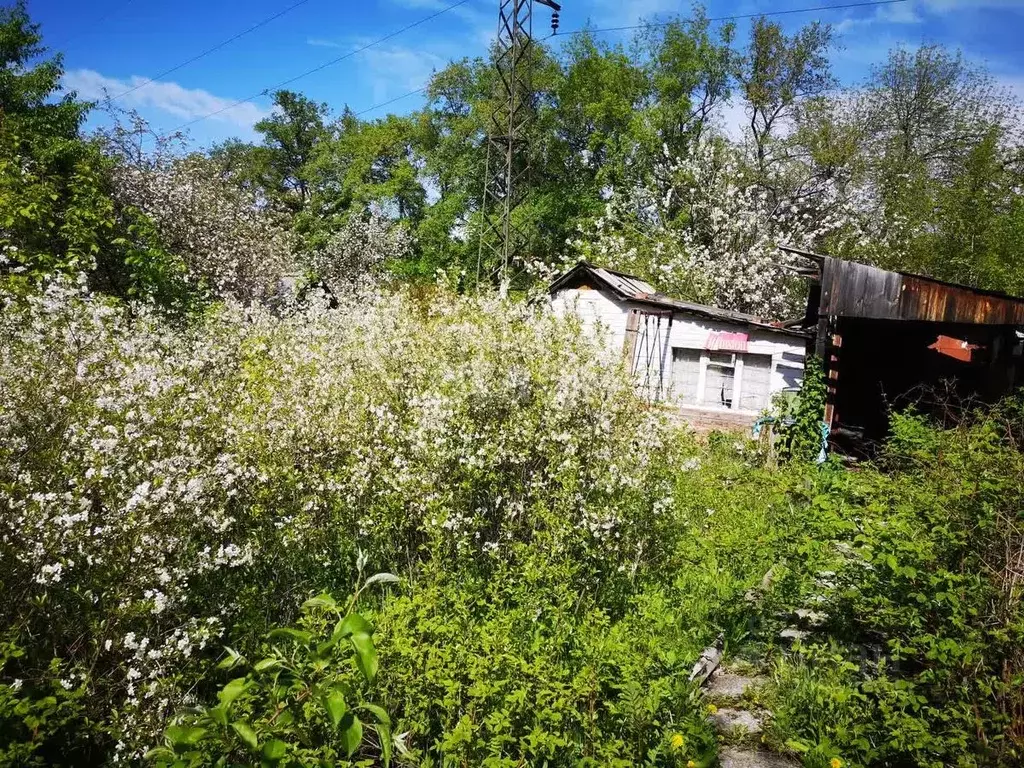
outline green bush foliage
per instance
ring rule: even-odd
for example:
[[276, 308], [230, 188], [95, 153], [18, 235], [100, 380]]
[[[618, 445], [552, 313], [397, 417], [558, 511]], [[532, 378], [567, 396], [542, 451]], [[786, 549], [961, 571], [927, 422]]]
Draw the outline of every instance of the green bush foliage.
[[823, 450], [822, 420], [826, 402], [827, 389], [821, 363], [817, 357], [810, 357], [807, 362], [803, 380], [798, 396], [781, 402], [778, 411], [776, 432], [779, 454], [784, 458], [805, 462], [815, 461]]
[[834, 552], [825, 580], [814, 585], [830, 618], [831, 646], [814, 644], [777, 667], [777, 733], [822, 759], [835, 749], [856, 765], [1019, 765], [1024, 737], [1024, 610], [1021, 603], [1020, 560], [1023, 545], [1021, 516], [1024, 467], [1020, 441], [1022, 423], [1020, 401], [1010, 401], [953, 429], [939, 430], [913, 414], [896, 416], [890, 441], [876, 469], [854, 472], [835, 469], [819, 472], [798, 493], [815, 512], [813, 539]]
[[[90, 765], [152, 756], [169, 764], [292, 762], [380, 763], [389, 743], [393, 765], [712, 765], [717, 745], [688, 669], [720, 631], [729, 651], [775, 660], [770, 743], [815, 765], [1009, 765], [1019, 758], [1021, 739], [1021, 617], [1019, 580], [1022, 407], [1011, 404], [945, 432], [910, 414], [896, 419], [889, 447], [876, 464], [850, 471], [837, 464], [768, 467], [754, 444], [722, 434], [702, 443], [638, 401], [622, 371], [569, 319], [493, 299], [404, 293], [342, 298], [340, 304], [268, 311], [223, 305], [188, 326], [171, 325], [144, 307], [114, 305], [78, 284], [55, 279], [44, 292], [5, 296], [0, 331], [11, 342], [0, 350], [0, 623], [5, 628], [0, 686], [1, 755], [13, 764]], [[359, 609], [379, 670], [333, 628], [350, 612], [322, 594], [347, 594], [365, 568], [399, 574], [402, 582], [361, 596]], [[793, 654], [777, 647], [781, 616], [809, 602], [828, 615], [827, 625]], [[322, 697], [336, 689], [352, 719], [339, 731]], [[272, 718], [283, 702], [294, 719]]]
[[[367, 578], [344, 607], [327, 593], [305, 600], [299, 626], [274, 628], [259, 649], [260, 660], [251, 664], [233, 648], [217, 668], [230, 671], [250, 665], [249, 674], [231, 679], [217, 694], [218, 703], [182, 718], [165, 730], [165, 746], [151, 750], [145, 757], [160, 766], [197, 766], [260, 762], [260, 766], [301, 766], [351, 760], [357, 753], [374, 755], [384, 766], [390, 765], [392, 750], [391, 720], [386, 711], [366, 698], [377, 677], [378, 663], [371, 624], [354, 610], [361, 590], [374, 584], [400, 581], [394, 574], [379, 573]], [[356, 566], [361, 570], [366, 560], [361, 554]]]
[[[3, 685], [24, 680], [3, 717], [16, 720], [24, 699], [44, 696], [54, 663], [70, 686], [83, 689], [79, 719], [32, 733], [41, 762], [80, 765], [139, 754], [155, 745], [168, 718], [215, 695], [227, 681], [208, 669], [225, 644], [252, 660], [272, 627], [291, 624], [303, 599], [321, 592], [347, 592], [359, 548], [374, 566], [407, 578], [401, 592], [364, 607], [383, 660], [379, 703], [393, 716], [412, 753], [441, 764], [547, 759], [553, 765], [581, 760], [670, 763], [683, 754], [665, 746], [679, 732], [693, 758], [714, 746], [686, 680], [687, 665], [720, 629], [742, 625], [740, 599], [786, 544], [781, 507], [719, 498], [693, 440], [642, 408], [627, 380], [574, 325], [538, 309], [491, 300], [402, 294], [348, 299], [335, 309], [316, 306], [275, 315], [258, 309], [217, 308], [196, 325], [175, 328], [139, 304], [129, 310], [58, 279], [44, 293], [6, 297], [0, 324], [10, 343], [0, 351], [1, 618], [9, 641], [25, 651], [4, 667]], [[755, 552], [743, 543], [752, 532], [771, 546]], [[737, 462], [747, 461], [729, 445], [722, 449]]]
[[[115, 305], [77, 284], [55, 279], [44, 292], [5, 296], [0, 331], [10, 342], [0, 352], [0, 623], [5, 627], [0, 688], [1, 749], [10, 764], [86, 765], [137, 759], [150, 749], [167, 764], [254, 761], [283, 759], [373, 765], [390, 743], [400, 765], [712, 765], [717, 745], [688, 672], [695, 659], [720, 631], [731, 649], [775, 660], [770, 742], [815, 764], [1008, 765], [1019, 759], [1022, 729], [1020, 576], [1021, 406], [1012, 403], [945, 432], [911, 414], [896, 418], [889, 447], [874, 465], [851, 471], [837, 464], [765, 466], [756, 445], [723, 434], [701, 443], [637, 401], [623, 372], [569, 319], [496, 299], [402, 293], [345, 298], [333, 309], [315, 304], [276, 313], [223, 305], [188, 326], [173, 326], [144, 307]], [[320, 594], [347, 594], [365, 567], [400, 574], [401, 583], [359, 599], [380, 671], [374, 675], [351, 642], [324, 646], [347, 611]], [[783, 653], [775, 639], [785, 614], [809, 602], [828, 615], [827, 625], [796, 654]], [[334, 730], [321, 695], [335, 685], [368, 741]], [[288, 679], [256, 668], [277, 658]], [[270, 721], [283, 701], [296, 719]]]

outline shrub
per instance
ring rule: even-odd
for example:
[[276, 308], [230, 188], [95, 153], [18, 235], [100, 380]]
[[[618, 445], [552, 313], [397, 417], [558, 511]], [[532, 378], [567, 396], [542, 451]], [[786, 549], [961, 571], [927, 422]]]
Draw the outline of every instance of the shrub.
[[[437, 295], [429, 305], [404, 294], [346, 300], [335, 311], [313, 306], [278, 317], [258, 309], [216, 308], [192, 327], [174, 327], [140, 306], [125, 308], [90, 294], [80, 285], [55, 281], [43, 293], [5, 299], [0, 331], [11, 342], [0, 351], [0, 499], [5, 511], [0, 532], [0, 619], [24, 654], [4, 668], [4, 680], [24, 679], [26, 693], [42, 686], [55, 658], [65, 679], [84, 688], [80, 726], [90, 744], [126, 757], [152, 745], [168, 716], [216, 689], [204, 675], [205, 663], [225, 643], [249, 653], [272, 626], [290, 623], [305, 596], [351, 584], [356, 547], [364, 549], [373, 564], [415, 576], [426, 560], [483, 580], [507, 567], [523, 546], [580, 567], [575, 580], [620, 612], [626, 610], [637, 570], [671, 543], [672, 464], [681, 449], [656, 417], [639, 413], [627, 379], [569, 324], [526, 306]], [[45, 761], [86, 762], [86, 754], [46, 751]]]
[[[170, 323], [146, 307], [101, 299], [78, 283], [55, 280], [42, 291], [4, 295], [0, 325], [0, 499], [1, 723], [9, 762], [81, 766], [136, 759], [160, 744], [169, 720], [175, 760], [246, 762], [281, 759], [347, 761], [354, 736], [341, 737], [319, 695], [339, 687], [347, 708], [367, 726], [353, 762], [380, 761], [388, 725], [369, 704], [388, 713], [399, 765], [711, 765], [716, 746], [687, 673], [694, 660], [721, 630], [729, 650], [774, 654], [779, 616], [811, 597], [824, 600], [831, 643], [779, 661], [771, 702], [778, 715], [769, 738], [815, 765], [839, 755], [850, 764], [999, 765], [1018, 760], [1022, 730], [1020, 581], [1021, 407], [1010, 402], [973, 425], [940, 432], [912, 415], [896, 420], [889, 450], [875, 467], [764, 467], [755, 446], [723, 436], [702, 444], [642, 406], [623, 371], [569, 320], [526, 305], [438, 293], [344, 294], [333, 309], [317, 303], [278, 311], [215, 305], [189, 325]], [[328, 599], [309, 596], [344, 593], [367, 565], [402, 575], [402, 585], [359, 602], [381, 664], [371, 690], [344, 643], [328, 647], [337, 620]], [[287, 679], [254, 667], [274, 658], [291, 669]], [[214, 669], [226, 660], [245, 659], [244, 674]], [[293, 722], [270, 721], [282, 701], [295, 713]]]
[[[393, 574], [379, 573], [366, 579], [344, 607], [325, 592], [302, 603], [303, 616], [298, 627], [277, 627], [268, 634], [248, 675], [233, 678], [217, 693], [218, 705], [206, 707], [170, 726], [165, 733], [166, 746], [151, 750], [146, 756], [160, 766], [198, 766], [259, 761], [262, 766], [301, 766], [328, 760], [333, 766], [367, 751], [389, 766], [392, 752], [391, 720], [386, 711], [366, 698], [377, 677], [378, 664], [372, 625], [355, 610], [361, 590], [375, 583], [399, 581]], [[228, 671], [248, 664], [246, 658], [230, 648], [228, 657], [217, 666]], [[365, 560], [361, 555], [358, 564], [360, 572]]]
[[[813, 536], [832, 541], [834, 584], [825, 606], [831, 614], [831, 635], [842, 644], [825, 656], [814, 650], [799, 664], [784, 663], [779, 672], [779, 735], [792, 735], [816, 749], [829, 743], [857, 764], [966, 765], [1011, 765], [1021, 759], [1024, 613], [1020, 598], [1021, 517], [1024, 464], [1020, 450], [1020, 405], [1012, 402], [952, 429], [939, 431], [914, 414], [895, 417], [893, 436], [876, 469], [822, 472], [800, 491], [821, 514]], [[824, 691], [810, 707], [807, 690]]]

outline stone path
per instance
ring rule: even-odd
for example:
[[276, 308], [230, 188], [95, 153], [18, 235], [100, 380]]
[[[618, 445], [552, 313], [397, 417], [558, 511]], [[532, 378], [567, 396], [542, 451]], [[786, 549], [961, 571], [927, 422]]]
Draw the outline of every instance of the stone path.
[[709, 719], [717, 732], [730, 743], [719, 750], [720, 768], [797, 768], [800, 764], [788, 758], [763, 750], [757, 737], [761, 733], [767, 713], [759, 709], [746, 699], [749, 693], [766, 682], [764, 677], [743, 675], [720, 667], [708, 680], [706, 689], [708, 701], [715, 706], [709, 708]]
[[766, 679], [760, 676], [750, 677], [734, 673], [726, 669], [719, 668], [709, 681], [706, 690], [709, 697], [713, 699], [741, 699], [748, 691], [765, 683]]
[[737, 747], [726, 747], [719, 751], [720, 768], [796, 768], [799, 764], [785, 757], [773, 753], [753, 750]]
[[[762, 676], [747, 676], [725, 667], [719, 667], [708, 677], [705, 688], [709, 707], [708, 718], [720, 737], [719, 759], [721, 768], [799, 768], [800, 763], [792, 758], [768, 751], [764, 747], [760, 736], [771, 713], [757, 706], [755, 697], [749, 694], [768, 681]], [[803, 606], [779, 616], [787, 625], [778, 634], [779, 639], [789, 644], [805, 640], [826, 627], [829, 617], [826, 610], [832, 592], [836, 589], [835, 572], [821, 571], [816, 578], [819, 593], [806, 598]], [[766, 573], [760, 586], [749, 591], [746, 596], [747, 601], [756, 604], [771, 587], [775, 571], [774, 567]]]

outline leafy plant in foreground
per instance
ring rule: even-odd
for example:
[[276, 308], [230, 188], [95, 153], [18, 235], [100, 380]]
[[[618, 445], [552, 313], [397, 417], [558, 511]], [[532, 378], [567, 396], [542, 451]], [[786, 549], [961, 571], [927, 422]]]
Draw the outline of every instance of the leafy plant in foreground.
[[[301, 766], [313, 764], [344, 764], [358, 755], [375, 755], [384, 766], [390, 765], [392, 749], [391, 718], [383, 708], [367, 700], [377, 675], [378, 662], [371, 624], [354, 609], [361, 591], [372, 584], [399, 580], [391, 574], [379, 573], [368, 578], [343, 607], [327, 593], [305, 600], [298, 626], [276, 628], [268, 634], [259, 660], [251, 664], [249, 673], [231, 680], [217, 693], [218, 705], [200, 708], [165, 730], [165, 746], [150, 751], [147, 757], [162, 767], [221, 765]], [[228, 647], [228, 656], [217, 666], [225, 671], [249, 664], [239, 653]], [[361, 554], [360, 571], [366, 560]]]
[[805, 366], [803, 381], [798, 398], [784, 405], [779, 419], [777, 432], [781, 456], [802, 461], [813, 461], [818, 457], [822, 447], [822, 421], [826, 398], [826, 384], [820, 361], [815, 357], [809, 357]]
[[805, 764], [838, 752], [849, 765], [1018, 766], [1024, 753], [1024, 670], [1021, 653], [1024, 623], [1019, 580], [1024, 462], [1019, 439], [1022, 421], [1019, 403], [1010, 400], [951, 429], [939, 430], [918, 415], [897, 415], [891, 423], [892, 435], [876, 467], [853, 472], [828, 469], [806, 478], [802, 489], [820, 520], [811, 536], [830, 543], [834, 555], [828, 569], [818, 574], [816, 609], [828, 614], [830, 644], [816, 643], [796, 663], [784, 662], [777, 667], [774, 738], [805, 751]]

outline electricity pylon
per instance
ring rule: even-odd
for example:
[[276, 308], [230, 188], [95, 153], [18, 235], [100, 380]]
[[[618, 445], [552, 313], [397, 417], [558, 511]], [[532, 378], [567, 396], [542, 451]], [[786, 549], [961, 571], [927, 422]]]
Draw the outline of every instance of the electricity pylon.
[[498, 283], [503, 294], [507, 292], [511, 276], [524, 243], [522, 234], [513, 224], [512, 213], [525, 196], [528, 189], [529, 165], [528, 131], [534, 108], [530, 73], [532, 48], [532, 8], [535, 1], [552, 9], [552, 29], [554, 34], [557, 30], [561, 6], [553, 0], [499, 0], [499, 21], [495, 49], [495, 68], [497, 72], [499, 93], [488, 132], [484, 188], [482, 198], [482, 227], [478, 246], [477, 287], [483, 282]]

